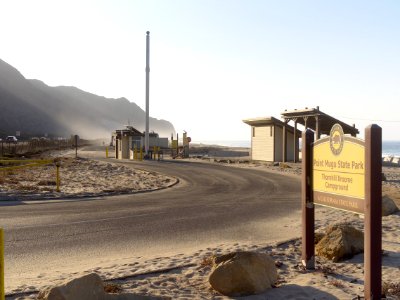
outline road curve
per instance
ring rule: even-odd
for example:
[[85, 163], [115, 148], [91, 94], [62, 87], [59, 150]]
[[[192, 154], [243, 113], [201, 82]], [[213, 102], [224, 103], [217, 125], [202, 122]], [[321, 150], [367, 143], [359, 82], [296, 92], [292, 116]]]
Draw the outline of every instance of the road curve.
[[300, 235], [300, 229], [288, 223], [298, 224], [300, 216], [300, 178], [250, 169], [232, 167], [214, 164], [186, 161], [139, 162], [114, 160], [115, 163], [158, 172], [178, 177], [181, 181], [172, 188], [154, 192], [96, 198], [83, 200], [69, 200], [58, 202], [0, 202], [0, 225], [5, 231], [5, 246], [6, 286], [8, 291], [38, 276], [45, 276], [47, 270], [56, 269], [61, 272], [73, 272], [75, 268], [84, 266], [88, 268], [95, 267], [96, 261], [111, 261], [118, 258], [152, 255], [160, 256], [181, 253], [185, 250], [236, 242], [261, 243], [293, 237]]

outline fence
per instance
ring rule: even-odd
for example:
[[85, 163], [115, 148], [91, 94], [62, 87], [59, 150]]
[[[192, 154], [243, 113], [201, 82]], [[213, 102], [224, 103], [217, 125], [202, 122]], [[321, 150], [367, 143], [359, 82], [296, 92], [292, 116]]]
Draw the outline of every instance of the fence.
[[70, 138], [66, 140], [37, 140], [23, 141], [19, 141], [15, 143], [6, 141], [0, 141], [0, 151], [1, 157], [7, 156], [20, 155], [31, 153], [35, 153], [47, 150], [59, 150], [69, 148], [73, 146], [73, 142]]
[[0, 300], [4, 300], [5, 298], [5, 293], [4, 274], [4, 237], [3, 230], [4, 229], [0, 228]]

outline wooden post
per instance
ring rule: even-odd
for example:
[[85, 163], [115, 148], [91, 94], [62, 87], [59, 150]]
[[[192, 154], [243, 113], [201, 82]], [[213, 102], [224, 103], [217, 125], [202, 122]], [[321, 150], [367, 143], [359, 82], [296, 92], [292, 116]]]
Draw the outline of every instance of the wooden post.
[[303, 117], [304, 122], [304, 126], [306, 128], [303, 130], [307, 130], [308, 128], [308, 117], [306, 116], [307, 117]]
[[4, 229], [0, 228], [0, 300], [4, 300], [5, 298], [5, 292], [4, 273], [4, 235], [3, 230]]
[[369, 300], [381, 299], [382, 277], [382, 183], [381, 179], [382, 169], [382, 129], [378, 125], [372, 124], [365, 129], [365, 213], [364, 218], [365, 222], [364, 251], [364, 270], [365, 274], [364, 283], [364, 297]]
[[316, 127], [315, 136], [315, 140], [321, 139], [320, 138], [321, 134], [320, 133], [320, 120], [319, 116], [315, 116]]
[[176, 156], [178, 156], [179, 152], [179, 137], [177, 132], [176, 136], [177, 140], [176, 147]]
[[314, 246], [314, 206], [312, 192], [312, 184], [313, 180], [312, 175], [312, 168], [313, 164], [312, 157], [312, 145], [314, 141], [314, 134], [310, 129], [302, 132], [302, 139], [303, 143], [302, 148], [302, 192], [301, 196], [302, 206], [302, 264], [308, 269], [314, 269], [315, 265]]
[[75, 157], [77, 158], [78, 144], [78, 135], [73, 136], [75, 137], [75, 146], [76, 150], [75, 148], [76, 152], [75, 154], [77, 155]]
[[56, 163], [56, 191], [59, 192], [60, 192], [60, 163]]
[[294, 156], [293, 161], [294, 163], [298, 162], [298, 145], [297, 128], [297, 120], [295, 117], [294, 122], [294, 135], [293, 133], [294, 139]]
[[286, 126], [287, 122], [285, 119], [285, 122], [283, 126], [283, 146], [282, 153], [283, 157], [282, 158], [282, 162], [286, 162], [287, 160], [287, 130]]

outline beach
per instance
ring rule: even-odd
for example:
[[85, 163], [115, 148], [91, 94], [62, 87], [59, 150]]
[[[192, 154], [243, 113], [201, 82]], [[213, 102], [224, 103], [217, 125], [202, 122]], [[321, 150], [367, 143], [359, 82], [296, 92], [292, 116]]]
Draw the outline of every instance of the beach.
[[[238, 251], [253, 251], [267, 253], [272, 256], [278, 268], [279, 277], [275, 287], [262, 294], [244, 297], [242, 299], [352, 299], [358, 296], [363, 296], [363, 254], [359, 254], [350, 259], [336, 263], [317, 257], [315, 270], [305, 270], [301, 264], [301, 236], [293, 239], [273, 242], [266, 242], [261, 240], [257, 243], [228, 243], [209, 245], [200, 245], [195, 249], [172, 249], [167, 253], [150, 253], [146, 256], [121, 257], [112, 261], [99, 261], [95, 268], [83, 265], [79, 269], [68, 272], [60, 272], [56, 270], [50, 270], [23, 284], [6, 284], [7, 299], [34, 299], [39, 291], [49, 287], [92, 272], [99, 274], [106, 284], [117, 286], [121, 292], [165, 299], [231, 299], [212, 290], [207, 280], [211, 269], [210, 261], [213, 256]], [[148, 191], [165, 188], [172, 188], [178, 179], [161, 174], [156, 174], [142, 170], [133, 174], [131, 169], [115, 165], [112, 158], [106, 162], [98, 162], [94, 158], [104, 158], [104, 153], [95, 149], [79, 152], [80, 163], [74, 165], [73, 153], [63, 153], [65, 164], [71, 167], [70, 173], [65, 167], [63, 181], [72, 183], [58, 198], [92, 196], [97, 193], [110, 194]], [[382, 280], [392, 299], [399, 299], [400, 257], [400, 212], [382, 218], [382, 233], [383, 257]], [[299, 177], [301, 173], [301, 164], [282, 164], [252, 163], [241, 157], [236, 159], [226, 158], [203, 157], [186, 159], [207, 164], [222, 164], [229, 168], [250, 168], [263, 171], [267, 177], [269, 172], [277, 172], [290, 176]], [[336, 223], [348, 223], [363, 231], [363, 217], [357, 214], [320, 206], [316, 206], [315, 215], [315, 223], [316, 231], [322, 231], [329, 225]], [[382, 184], [383, 192], [393, 199], [400, 208], [400, 172], [398, 167], [383, 167], [386, 180]], [[18, 192], [3, 182], [1, 186], [3, 195], [29, 200], [34, 198], [38, 199], [55, 198], [54, 185], [49, 185], [46, 189], [35, 191], [35, 196], [24, 193], [22, 189]], [[301, 219], [286, 223], [277, 224], [277, 230], [286, 231], [298, 230], [301, 226]], [[129, 190], [120, 190], [122, 177], [140, 176], [141, 185], [136, 184], [134, 179]], [[106, 181], [97, 180], [100, 169]], [[82, 173], [82, 177], [72, 180], [78, 170]], [[30, 178], [35, 178], [34, 174], [30, 174]], [[30, 186], [26, 181], [24, 186]]]

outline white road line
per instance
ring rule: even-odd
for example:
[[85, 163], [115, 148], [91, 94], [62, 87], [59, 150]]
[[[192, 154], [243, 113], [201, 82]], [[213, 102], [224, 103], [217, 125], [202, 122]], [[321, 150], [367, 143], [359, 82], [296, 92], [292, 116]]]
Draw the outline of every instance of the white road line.
[[91, 223], [95, 223], [101, 221], [119, 220], [124, 219], [147, 216], [153, 216], [165, 214], [164, 212], [161, 212], [157, 213], [152, 213], [135, 215], [116, 217], [104, 218], [100, 219], [88, 220], [79, 221], [63, 223], [59, 223], [41, 224], [37, 225], [21, 226], [17, 226], [10, 228], [13, 229], [30, 228], [47, 227], [60, 226], [71, 225], [80, 224]]

